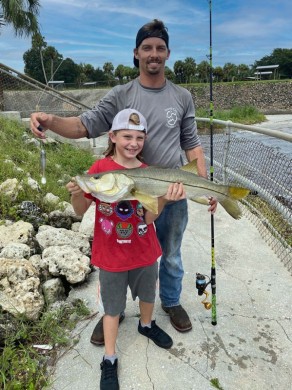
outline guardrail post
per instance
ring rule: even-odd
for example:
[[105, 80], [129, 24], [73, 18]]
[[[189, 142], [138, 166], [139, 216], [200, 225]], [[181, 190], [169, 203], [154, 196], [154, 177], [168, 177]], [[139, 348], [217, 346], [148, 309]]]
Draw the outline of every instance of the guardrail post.
[[227, 157], [229, 152], [231, 139], [231, 126], [233, 122], [229, 120], [226, 122], [225, 129], [225, 134], [227, 137], [227, 139], [225, 143], [224, 142], [223, 161], [223, 183], [226, 184], [227, 182], [226, 171], [228, 167], [227, 164]]

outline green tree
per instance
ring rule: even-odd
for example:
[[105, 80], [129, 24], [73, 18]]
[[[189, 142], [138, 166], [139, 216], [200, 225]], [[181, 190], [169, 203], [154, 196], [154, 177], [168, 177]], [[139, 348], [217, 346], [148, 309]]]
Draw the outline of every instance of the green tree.
[[224, 81], [234, 81], [234, 80], [237, 75], [237, 66], [234, 64], [230, 63], [226, 63], [223, 68], [223, 73]]
[[47, 83], [48, 81], [56, 79], [55, 74], [59, 68], [63, 60], [63, 56], [52, 46], [48, 46], [43, 37], [39, 34], [34, 34], [32, 38], [32, 48], [24, 53], [23, 58], [25, 64], [24, 71], [27, 75], [43, 83]]
[[174, 71], [176, 82], [181, 83], [181, 84], [186, 82], [185, 64], [185, 62], [179, 60], [174, 63]]
[[175, 80], [175, 75], [173, 71], [167, 66], [165, 66], [165, 75], [167, 79], [174, 82]]
[[28, 36], [35, 33], [39, 32], [39, 26], [38, 22], [37, 17], [39, 13], [40, 2], [37, 0], [0, 0], [0, 29], [6, 24], [11, 24], [14, 30], [16, 36], [21, 36], [23, 35]]
[[124, 69], [124, 77], [126, 77], [126, 80], [129, 81], [137, 77], [139, 73], [139, 71], [137, 72], [135, 71], [139, 69], [135, 67], [134, 68], [128, 67], [130, 66], [125, 66]]
[[78, 83], [79, 78], [80, 74], [80, 69], [78, 65], [70, 58], [66, 58], [62, 63], [58, 70], [57, 70], [55, 75], [54, 78], [58, 80], [62, 80], [67, 84], [73, 84]]
[[107, 85], [107, 77], [103, 71], [103, 70], [98, 67], [98, 68], [95, 69], [94, 74], [94, 78], [93, 80], [97, 82], [100, 85]]
[[114, 80], [114, 67], [112, 63], [110, 62], [105, 62], [103, 66], [103, 70], [108, 82], [108, 85], [111, 85]]
[[237, 66], [237, 79], [240, 80], [244, 80], [248, 77], [251, 76], [251, 72], [249, 66], [244, 64], [241, 64]]
[[48, 46], [42, 35], [37, 33], [32, 36], [32, 48], [27, 51], [23, 54], [23, 58], [25, 66], [24, 69], [24, 73], [33, 78], [43, 83], [47, 82], [43, 59], [42, 51]]
[[110, 77], [113, 77], [114, 66], [113, 65], [111, 62], [106, 62], [103, 66], [103, 70], [106, 75]]
[[213, 73], [214, 81], [220, 82], [223, 81], [223, 71], [222, 67], [218, 66], [213, 69]]
[[196, 64], [195, 59], [191, 58], [192, 57], [187, 57], [184, 62], [185, 64], [184, 70], [185, 69], [186, 82], [190, 83], [194, 80], [196, 72]]
[[130, 78], [133, 79], [137, 78], [139, 75], [139, 69], [137, 67], [133, 67], [132, 69], [131, 67], [131, 74]]
[[95, 75], [95, 71], [94, 67], [90, 64], [81, 63], [78, 65], [79, 69], [79, 73], [78, 82], [81, 84], [85, 82], [90, 82], [95, 81], [94, 77]]
[[115, 68], [114, 76], [118, 78], [119, 79], [119, 83], [122, 84], [123, 84], [123, 79], [125, 76], [125, 68], [122, 64], [118, 65], [116, 69]]
[[199, 79], [202, 82], [208, 82], [210, 77], [209, 78], [210, 72], [210, 66], [208, 61], [205, 60], [203, 61], [197, 65], [197, 71]]
[[58, 52], [53, 46], [49, 46], [43, 51], [43, 55], [46, 72], [50, 75], [50, 81], [53, 81], [58, 70], [63, 59], [63, 56], [60, 54]]
[[258, 66], [273, 65], [279, 65], [278, 73], [280, 78], [291, 78], [292, 76], [292, 49], [278, 48], [277, 48], [273, 50], [273, 52], [269, 55], [265, 56], [261, 59], [255, 62], [253, 66], [253, 71], [254, 73], [256, 67]]

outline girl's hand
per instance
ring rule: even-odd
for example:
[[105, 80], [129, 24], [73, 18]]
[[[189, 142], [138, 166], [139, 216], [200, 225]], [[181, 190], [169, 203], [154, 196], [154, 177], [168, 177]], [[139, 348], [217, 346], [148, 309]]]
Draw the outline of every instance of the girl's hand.
[[83, 191], [76, 182], [74, 177], [71, 180], [66, 186], [67, 189], [70, 194], [71, 195], [78, 196], [83, 195]]

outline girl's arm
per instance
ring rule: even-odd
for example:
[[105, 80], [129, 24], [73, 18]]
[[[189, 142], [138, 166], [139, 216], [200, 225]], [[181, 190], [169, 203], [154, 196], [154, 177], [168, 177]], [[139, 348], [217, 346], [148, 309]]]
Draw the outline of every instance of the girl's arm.
[[154, 214], [147, 210], [146, 210], [144, 219], [146, 224], [150, 224], [154, 222], [158, 217], [162, 211], [165, 205], [170, 201], [177, 201], [186, 198], [186, 194], [182, 183], [174, 183], [169, 186], [167, 193], [164, 196], [158, 197], [158, 214]]

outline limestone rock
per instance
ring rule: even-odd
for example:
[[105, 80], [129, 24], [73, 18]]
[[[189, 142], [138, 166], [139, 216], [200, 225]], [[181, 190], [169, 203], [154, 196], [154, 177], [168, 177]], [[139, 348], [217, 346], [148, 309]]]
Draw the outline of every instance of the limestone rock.
[[33, 190], [38, 191], [40, 191], [40, 187], [37, 181], [33, 179], [30, 177], [27, 178], [27, 183], [29, 187]]
[[60, 198], [51, 193], [47, 193], [44, 197], [44, 203], [55, 205], [57, 205], [60, 200]]
[[27, 259], [10, 259], [0, 258], [0, 305], [4, 311], [6, 311], [14, 315], [21, 314], [25, 315], [28, 319], [37, 320], [44, 306], [44, 300], [42, 295], [40, 292], [40, 282], [37, 271]]
[[45, 281], [51, 278], [51, 276], [48, 269], [48, 265], [46, 263], [39, 254], [35, 254], [29, 258], [30, 263], [32, 264], [35, 269], [39, 272], [39, 276], [40, 280]]
[[13, 243], [8, 243], [2, 250], [0, 253], [0, 257], [2, 258], [13, 259], [15, 258], [20, 259], [24, 258], [28, 259], [30, 255], [30, 248], [28, 245], [21, 243], [17, 243], [11, 242]]
[[80, 233], [84, 234], [90, 239], [94, 238], [93, 237], [95, 220], [95, 204], [92, 204], [83, 216], [79, 230]]
[[57, 228], [45, 225], [39, 227], [39, 231], [36, 236], [36, 238], [42, 250], [52, 246], [57, 246], [61, 247], [65, 245], [79, 250], [86, 255], [90, 255], [91, 252], [90, 245], [87, 238], [83, 235], [79, 233], [76, 233], [70, 230], [67, 230], [63, 228]]
[[46, 262], [49, 271], [51, 275], [55, 276], [59, 276], [63, 275], [69, 283], [74, 284], [82, 282], [85, 280], [87, 275], [91, 272], [90, 265], [90, 258], [84, 255], [80, 250], [69, 245], [65, 245], [61, 246], [50, 246], [46, 248], [43, 252], [42, 258]]
[[1, 249], [10, 243], [21, 243], [26, 244], [30, 246], [31, 243], [33, 238], [34, 230], [33, 225], [27, 222], [21, 221], [17, 222], [7, 226], [3, 225], [0, 226], [0, 249]]
[[43, 294], [44, 294], [45, 302], [48, 304], [52, 304], [58, 301], [62, 301], [66, 299], [65, 290], [65, 289], [62, 282], [60, 278], [54, 278], [46, 281], [42, 286]]
[[19, 192], [22, 188], [20, 184], [16, 178], [12, 178], [14, 179], [8, 179], [4, 181], [4, 182], [0, 184], [0, 193], [9, 197], [13, 200], [15, 200], [17, 197]]

